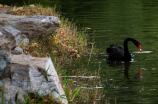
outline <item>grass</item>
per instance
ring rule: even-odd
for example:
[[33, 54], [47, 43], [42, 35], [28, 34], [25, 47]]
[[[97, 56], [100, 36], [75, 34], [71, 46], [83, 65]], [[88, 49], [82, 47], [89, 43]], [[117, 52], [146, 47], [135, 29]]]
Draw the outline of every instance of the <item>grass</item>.
[[[103, 94], [102, 88], [98, 88], [99, 86], [103, 86], [101, 84], [100, 78], [98, 74], [98, 72], [97, 72], [93, 74], [87, 72], [89, 72], [88, 69], [84, 69], [85, 68], [81, 69], [78, 69], [72, 73], [70, 73], [76, 76], [60, 76], [63, 77], [65, 82], [67, 83], [66, 86], [67, 87], [64, 87], [66, 94], [67, 97], [69, 101], [69, 103], [70, 103], [74, 104], [72, 103], [84, 104], [82, 103], [87, 104], [100, 104], [103, 99], [104, 101], [103, 96], [104, 98], [104, 92]], [[78, 73], [75, 72], [77, 71]], [[92, 77], [93, 76], [95, 77]]]
[[[63, 84], [63, 87], [65, 91], [68, 100], [70, 104], [73, 103], [77, 103], [82, 104], [80, 103], [93, 104], [99, 104], [100, 100], [96, 100], [98, 99], [102, 99], [103, 95], [102, 90], [95, 87], [97, 86], [101, 86], [100, 78], [96, 77], [95, 78], [91, 78], [67, 77], [67, 72], [68, 71], [64, 70], [64, 66], [67, 62], [71, 67], [71, 62], [76, 60], [88, 51], [87, 46], [87, 40], [86, 38], [87, 34], [86, 29], [81, 31], [76, 25], [76, 24], [69, 20], [61, 17], [61, 13], [60, 13], [56, 11], [56, 7], [45, 7], [45, 8], [40, 5], [35, 5], [37, 6], [33, 6], [13, 7], [13, 9], [7, 12], [10, 14], [19, 15], [24, 15], [28, 16], [35, 15], [44, 15], [55, 16], [59, 18], [61, 22], [60, 26], [56, 31], [56, 32], [49, 36], [50, 37], [44, 38], [42, 37], [34, 39], [29, 45], [25, 46], [23, 44], [18, 46], [22, 48], [23, 48], [25, 54], [26, 54], [38, 57], [48, 57], [48, 56], [52, 58], [54, 65], [58, 73], [60, 79]], [[28, 104], [54, 104], [56, 103], [50, 99], [52, 98], [48, 95], [44, 97], [40, 96], [36, 96], [35, 94], [30, 93], [28, 99]], [[88, 73], [86, 73], [90, 70], [83, 68], [79, 69], [77, 69], [70, 74], [72, 74], [76, 76], [81, 76], [79, 75], [88, 76], [92, 76], [92, 74]], [[90, 61], [92, 51], [94, 50], [94, 47], [92, 46], [89, 59]], [[98, 73], [100, 72], [96, 72], [93, 76], [99, 76]], [[83, 85], [83, 82], [87, 82], [85, 83]]]
[[3, 82], [2, 89], [2, 104], [4, 104], [4, 98], [3, 100], [4, 96], [4, 90], [3, 90], [5, 86], [5, 84]]

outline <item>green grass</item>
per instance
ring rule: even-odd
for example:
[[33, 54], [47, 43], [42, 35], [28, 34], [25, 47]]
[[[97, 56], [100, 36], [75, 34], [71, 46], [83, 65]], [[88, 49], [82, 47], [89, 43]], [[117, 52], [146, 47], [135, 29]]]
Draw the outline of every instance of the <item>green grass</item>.
[[6, 103], [4, 101], [4, 91], [5, 83], [3, 81], [2, 90], [2, 104]]

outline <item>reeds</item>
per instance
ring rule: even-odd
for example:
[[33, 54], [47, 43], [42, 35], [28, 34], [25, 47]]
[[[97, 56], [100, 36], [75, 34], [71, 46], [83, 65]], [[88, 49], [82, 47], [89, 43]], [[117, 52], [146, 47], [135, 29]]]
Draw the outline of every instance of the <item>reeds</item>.
[[[93, 74], [87, 72], [89, 72], [88, 69], [77, 69], [76, 72], [72, 73], [70, 73], [76, 76], [68, 76], [65, 74], [64, 76], [60, 76], [65, 80], [63, 80], [65, 92], [66, 92], [66, 95], [70, 103], [75, 104], [73, 103], [84, 104], [82, 103], [87, 104], [100, 104], [100, 102], [104, 100], [104, 94], [102, 90], [103, 89], [98, 72], [97, 72]], [[76, 73], [77, 72], [79, 73]]]

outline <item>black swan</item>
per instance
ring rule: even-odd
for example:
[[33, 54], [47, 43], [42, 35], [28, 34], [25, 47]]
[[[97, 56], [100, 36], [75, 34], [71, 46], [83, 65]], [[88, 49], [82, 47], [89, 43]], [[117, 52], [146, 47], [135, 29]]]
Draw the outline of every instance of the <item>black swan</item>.
[[141, 47], [140, 43], [136, 40], [132, 38], [126, 38], [124, 42], [124, 47], [119, 45], [114, 46], [116, 45], [110, 45], [109, 49], [108, 47], [106, 51], [108, 52], [106, 53], [109, 53], [109, 59], [116, 60], [131, 60], [131, 53], [129, 52], [127, 44], [128, 44], [128, 41], [132, 41], [138, 48], [141, 52]]

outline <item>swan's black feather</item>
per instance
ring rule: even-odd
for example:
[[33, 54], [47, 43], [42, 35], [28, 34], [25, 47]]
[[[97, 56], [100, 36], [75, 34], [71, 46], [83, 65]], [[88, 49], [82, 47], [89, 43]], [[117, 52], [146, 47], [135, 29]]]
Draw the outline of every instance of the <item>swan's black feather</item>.
[[109, 49], [108, 47], [107, 50], [106, 50], [108, 54], [109, 52], [109, 58], [112, 59], [123, 59], [124, 53], [124, 47], [119, 45], [110, 45]]

